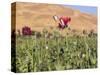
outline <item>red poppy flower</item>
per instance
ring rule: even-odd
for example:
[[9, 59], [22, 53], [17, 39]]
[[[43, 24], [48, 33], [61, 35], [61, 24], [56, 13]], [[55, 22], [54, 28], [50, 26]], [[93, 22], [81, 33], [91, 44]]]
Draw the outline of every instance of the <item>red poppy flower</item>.
[[22, 34], [25, 35], [32, 35], [32, 31], [30, 27], [26, 26], [22, 28]]

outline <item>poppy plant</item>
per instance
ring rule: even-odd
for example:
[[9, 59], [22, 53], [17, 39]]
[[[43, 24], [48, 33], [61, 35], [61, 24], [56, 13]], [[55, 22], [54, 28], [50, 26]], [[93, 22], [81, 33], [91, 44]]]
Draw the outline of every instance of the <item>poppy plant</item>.
[[22, 28], [22, 34], [25, 35], [32, 35], [32, 31], [30, 27], [26, 26]]

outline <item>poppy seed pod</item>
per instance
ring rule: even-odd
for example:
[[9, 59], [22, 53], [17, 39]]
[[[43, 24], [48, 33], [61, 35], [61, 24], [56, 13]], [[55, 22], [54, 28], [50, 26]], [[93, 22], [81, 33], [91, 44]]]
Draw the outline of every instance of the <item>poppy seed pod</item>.
[[62, 48], [61, 47], [60, 51], [63, 55], [64, 52], [64, 49]]

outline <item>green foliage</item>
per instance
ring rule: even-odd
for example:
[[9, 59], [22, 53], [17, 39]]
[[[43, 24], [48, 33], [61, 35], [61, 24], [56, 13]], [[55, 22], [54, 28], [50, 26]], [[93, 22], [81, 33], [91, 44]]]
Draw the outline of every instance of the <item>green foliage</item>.
[[[96, 68], [97, 66], [97, 38], [96, 36], [92, 37], [84, 36], [80, 36], [78, 37], [74, 35], [75, 36], [68, 36], [62, 37], [57, 31], [52, 33], [53, 34], [53, 38], [47, 38], [43, 36], [39, 37], [41, 38], [36, 38], [36, 35], [28, 36], [18, 36], [16, 40], [16, 66], [17, 72], [30, 72], [45, 71], [62, 70], [73, 69], [77, 69], [92, 68]], [[43, 35], [48, 34], [48, 32], [44, 30]]]

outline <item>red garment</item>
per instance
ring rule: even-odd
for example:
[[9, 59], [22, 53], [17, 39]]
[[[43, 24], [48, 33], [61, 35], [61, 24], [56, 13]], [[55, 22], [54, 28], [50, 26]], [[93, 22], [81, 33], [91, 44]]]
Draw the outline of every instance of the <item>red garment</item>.
[[[64, 25], [67, 26], [68, 26], [68, 22], [72, 21], [71, 20], [71, 18], [69, 17], [63, 16], [59, 18], [60, 23], [61, 25], [63, 20]], [[61, 22], [61, 20], [62, 20], [62, 21]]]
[[68, 24], [71, 20], [71, 18], [69, 17], [63, 16], [59, 18], [60, 24], [59, 22], [59, 27], [62, 28], [64, 28], [68, 26]]

